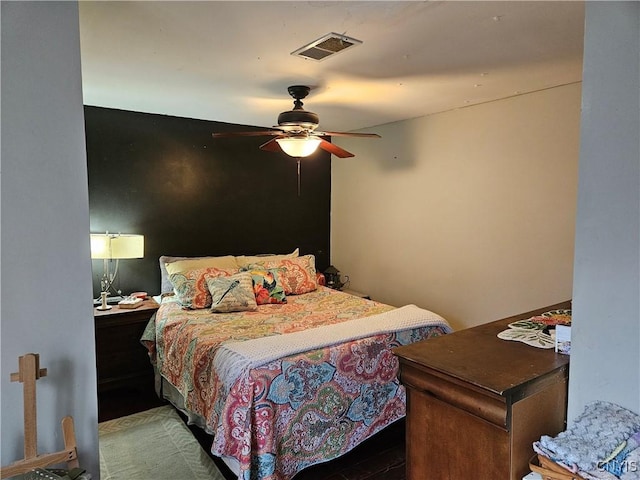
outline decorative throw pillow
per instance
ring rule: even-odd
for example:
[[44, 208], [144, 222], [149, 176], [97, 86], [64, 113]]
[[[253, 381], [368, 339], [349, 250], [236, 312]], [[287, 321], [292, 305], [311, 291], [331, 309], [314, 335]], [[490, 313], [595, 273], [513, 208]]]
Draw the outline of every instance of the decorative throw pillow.
[[221, 313], [245, 311], [252, 311], [257, 309], [256, 298], [253, 289], [253, 281], [250, 272], [241, 272], [227, 277], [207, 277], [207, 283], [212, 299], [211, 312]]
[[[188, 257], [160, 256], [159, 261], [161, 276], [161, 293], [165, 293], [173, 291], [173, 287], [169, 279], [170, 273], [178, 273], [187, 270], [191, 270], [199, 268], [213, 267], [227, 269], [239, 269], [239, 265], [236, 262], [235, 257], [231, 255], [216, 257], [211, 256], [203, 257]], [[171, 267], [167, 266], [172, 263]], [[171, 271], [166, 270], [168, 267]]]
[[170, 274], [169, 278], [174, 288], [175, 293], [182, 307], [190, 309], [200, 309], [210, 307], [212, 300], [207, 283], [207, 277], [229, 276], [238, 272], [238, 269], [224, 269], [210, 267], [177, 272]]
[[299, 250], [297, 247], [294, 251], [288, 254], [266, 254], [251, 256], [236, 256], [235, 259], [237, 263], [239, 268], [246, 268], [252, 265], [261, 264], [266, 261], [275, 261], [288, 258], [295, 258], [299, 256]]
[[315, 257], [312, 255], [306, 255], [295, 258], [285, 259], [277, 261], [267, 261], [262, 264], [265, 268], [278, 270], [279, 277], [286, 295], [295, 295], [307, 293], [316, 290], [318, 286], [315, 264]]
[[269, 304], [281, 304], [287, 302], [284, 290], [279, 280], [277, 269], [252, 268], [247, 270], [251, 275], [253, 282], [253, 288], [256, 301], [258, 305]]

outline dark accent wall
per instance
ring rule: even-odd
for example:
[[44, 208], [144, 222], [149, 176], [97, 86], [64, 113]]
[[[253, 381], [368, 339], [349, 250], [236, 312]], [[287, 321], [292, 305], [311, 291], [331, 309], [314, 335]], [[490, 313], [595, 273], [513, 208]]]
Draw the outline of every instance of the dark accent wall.
[[[85, 111], [91, 232], [133, 233], [145, 235], [145, 259], [121, 260], [117, 286], [125, 293], [140, 290], [153, 294], [159, 293], [160, 277], [158, 258], [162, 255], [188, 256], [287, 253], [299, 246], [301, 254], [314, 253], [318, 270], [328, 267], [329, 249], [331, 167], [329, 154], [321, 150], [301, 161], [301, 193], [298, 197], [296, 160], [284, 154], [261, 151], [258, 147], [271, 137], [253, 137], [212, 139], [213, 131], [243, 131], [257, 128], [216, 122], [87, 106]], [[93, 260], [94, 296], [100, 295], [99, 279], [103, 270], [102, 261]]]

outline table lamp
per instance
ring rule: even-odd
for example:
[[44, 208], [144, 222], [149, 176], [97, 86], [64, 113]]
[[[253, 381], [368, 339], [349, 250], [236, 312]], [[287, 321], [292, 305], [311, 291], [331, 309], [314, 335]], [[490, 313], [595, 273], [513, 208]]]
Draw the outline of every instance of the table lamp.
[[[101, 305], [97, 308], [100, 310], [107, 310], [111, 308], [107, 303], [107, 298], [112, 288], [117, 275], [119, 262], [120, 259], [143, 258], [144, 254], [144, 236], [133, 234], [110, 234], [107, 232], [103, 234], [91, 234], [91, 259], [103, 259], [103, 274], [101, 280]], [[114, 271], [110, 272], [110, 261], [116, 260]]]

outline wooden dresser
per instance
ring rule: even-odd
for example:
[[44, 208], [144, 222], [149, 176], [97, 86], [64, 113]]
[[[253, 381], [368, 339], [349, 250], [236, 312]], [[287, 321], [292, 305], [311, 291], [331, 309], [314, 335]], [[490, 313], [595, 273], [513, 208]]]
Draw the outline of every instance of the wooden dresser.
[[394, 349], [400, 361], [400, 379], [407, 389], [406, 439], [407, 443], [407, 480], [459, 480], [463, 479], [496, 480], [519, 480], [529, 472], [528, 463], [533, 454], [532, 443], [545, 434], [554, 435], [565, 429], [569, 357], [550, 350], [539, 349], [523, 343], [503, 340], [495, 336], [511, 322], [551, 310], [570, 308], [570, 301], [443, 336]]

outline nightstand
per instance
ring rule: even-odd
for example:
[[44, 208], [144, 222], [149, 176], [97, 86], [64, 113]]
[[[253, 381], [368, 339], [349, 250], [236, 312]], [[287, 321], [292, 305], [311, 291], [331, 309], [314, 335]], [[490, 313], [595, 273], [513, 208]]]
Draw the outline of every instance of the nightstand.
[[148, 388], [153, 390], [153, 369], [148, 356], [146, 348], [141, 344], [140, 339], [148, 322], [160, 306], [152, 298], [144, 301], [142, 305], [134, 309], [125, 309], [115, 305], [109, 310], [101, 311], [94, 308], [94, 312], [98, 393], [113, 389], [125, 387]]
[[342, 292], [355, 296], [357, 296], [364, 299], [371, 300], [371, 298], [369, 294], [364, 293], [353, 290], [347, 289], [343, 289]]

